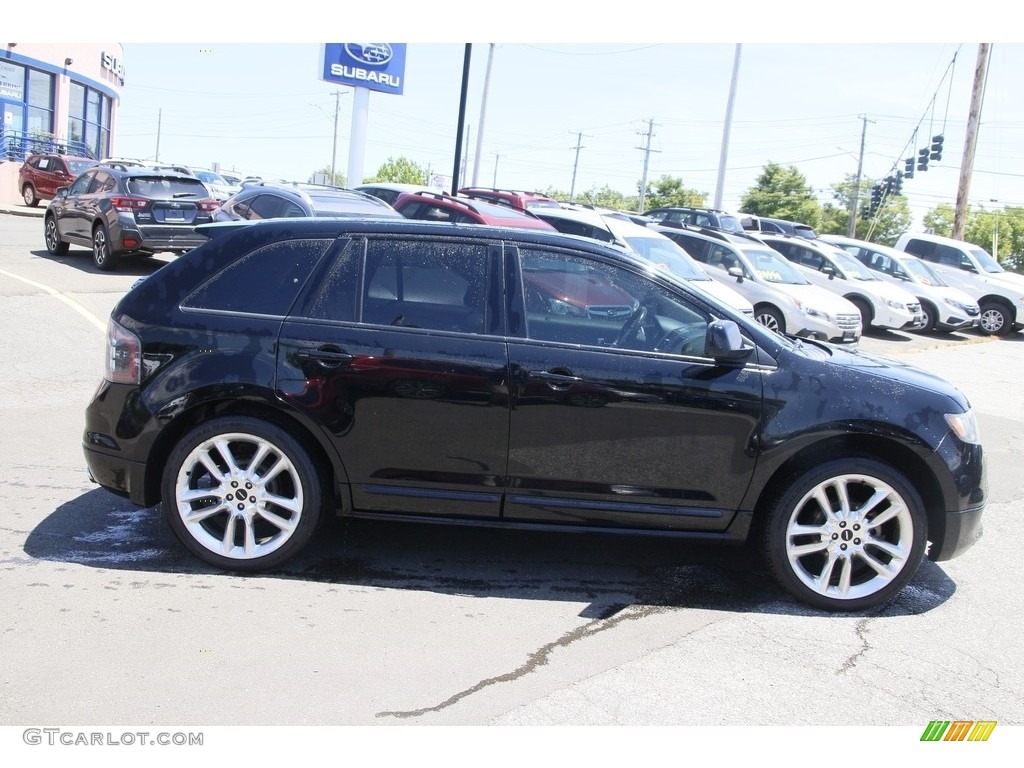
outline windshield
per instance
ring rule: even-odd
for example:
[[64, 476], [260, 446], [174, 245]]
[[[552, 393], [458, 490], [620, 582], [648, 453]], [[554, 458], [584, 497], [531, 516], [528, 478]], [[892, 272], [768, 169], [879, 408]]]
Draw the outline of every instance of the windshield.
[[838, 264], [845, 274], [854, 279], [865, 281], [871, 281], [880, 280], [864, 264], [844, 251], [836, 251], [830, 253], [831, 258]]
[[719, 217], [719, 228], [727, 232], [744, 233], [745, 231], [739, 219], [730, 215], [721, 214]]
[[229, 185], [222, 176], [214, 172], [197, 170], [199, 171], [195, 171], [196, 176], [203, 182], [227, 186]]
[[910, 258], [899, 263], [898, 266], [902, 267], [919, 283], [928, 286], [945, 287], [947, 285], [938, 274], [925, 262], [916, 259]]
[[742, 251], [752, 266], [754, 273], [766, 282], [803, 285], [810, 283], [797, 270], [792, 264], [776, 251], [759, 249], [751, 249]]
[[974, 257], [985, 272], [992, 273], [1001, 273], [1005, 271], [999, 263], [986, 250], [979, 248], [970, 248], [969, 251]]
[[696, 263], [681, 248], [668, 238], [638, 237], [625, 237], [626, 242], [633, 251], [642, 257], [686, 280], [706, 280], [710, 279]]

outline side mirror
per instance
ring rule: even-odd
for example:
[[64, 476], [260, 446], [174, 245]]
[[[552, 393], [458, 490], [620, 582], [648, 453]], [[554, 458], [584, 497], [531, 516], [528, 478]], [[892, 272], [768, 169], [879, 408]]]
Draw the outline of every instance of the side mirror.
[[727, 274], [737, 279], [737, 282], [743, 282], [743, 273], [741, 268], [736, 266], [732, 266], [727, 270]]
[[821, 272], [829, 277], [830, 280], [834, 280], [836, 272], [833, 266], [826, 263], [821, 266], [820, 271]]
[[64, 186], [56, 188], [54, 200], [57, 200], [66, 198], [70, 187]]
[[741, 364], [753, 354], [754, 347], [745, 343], [739, 327], [733, 320], [714, 320], [708, 326], [705, 341], [705, 356], [712, 358], [720, 363], [736, 363]]

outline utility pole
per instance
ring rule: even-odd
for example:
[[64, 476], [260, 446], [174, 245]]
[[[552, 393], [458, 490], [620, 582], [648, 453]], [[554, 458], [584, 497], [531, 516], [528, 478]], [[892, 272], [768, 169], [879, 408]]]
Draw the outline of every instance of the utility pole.
[[478, 186], [478, 180], [480, 161], [482, 154], [486, 108], [492, 64], [494, 54], [495, 44], [491, 43], [489, 47], [480, 112], [480, 120], [478, 126], [478, 131], [472, 179], [472, 186]]
[[336, 105], [334, 116], [334, 128], [332, 152], [331, 173], [330, 185], [334, 186], [336, 182], [336, 157], [338, 129], [338, 122], [340, 107], [340, 91], [335, 89]]
[[866, 126], [869, 121], [866, 115], [859, 115], [863, 122], [861, 142], [856, 178], [851, 198], [851, 204], [849, 213], [848, 228], [848, 236], [854, 238], [856, 234], [856, 219], [858, 208], [859, 197], [866, 137]]
[[494, 169], [492, 183], [492, 188], [497, 188], [497, 172], [498, 162], [501, 154], [496, 154], [495, 157]]
[[644, 152], [644, 160], [641, 187], [639, 191], [639, 201], [638, 206], [642, 214], [644, 208], [649, 162], [649, 156], [652, 151], [661, 151], [651, 149], [651, 142], [653, 134], [654, 123], [653, 118], [648, 120], [648, 128], [646, 136], [646, 145], [643, 147], [636, 147]]
[[741, 44], [736, 44], [733, 69], [724, 125], [719, 167], [714, 204], [714, 209], [721, 209], [722, 205], [725, 175], [726, 171], [733, 110], [737, 86], [741, 49]]
[[574, 194], [576, 179], [579, 156], [580, 151], [582, 147], [581, 142], [583, 134], [578, 131], [577, 134], [577, 143], [575, 149], [575, 156], [570, 193], [570, 203], [575, 203], [575, 194]]
[[460, 171], [463, 137], [463, 130], [468, 87], [468, 83], [472, 51], [472, 44], [466, 43], [464, 51], [463, 71], [457, 127], [457, 134], [455, 144], [455, 152], [451, 190], [451, 194], [456, 195], [460, 182]]
[[982, 105], [984, 96], [988, 62], [991, 54], [991, 44], [980, 44], [978, 53], [965, 141], [965, 145], [959, 182], [952, 235], [954, 239], [962, 239], [965, 228], [968, 199]]
[[159, 163], [159, 151], [161, 130], [162, 114], [162, 107], [158, 111], [158, 124], [156, 140], [156, 146], [155, 161]]

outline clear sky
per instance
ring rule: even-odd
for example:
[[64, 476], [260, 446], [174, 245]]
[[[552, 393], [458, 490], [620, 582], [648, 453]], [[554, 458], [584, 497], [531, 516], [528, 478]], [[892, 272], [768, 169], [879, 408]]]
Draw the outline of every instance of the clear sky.
[[[523, 3], [444, 6], [463, 15], [479, 12], [489, 22], [441, 28], [423, 4], [389, 3], [387, 14], [365, 11], [357, 19], [336, 4], [302, 3], [295, 15], [242, 18], [235, 8], [203, 10], [170, 36], [199, 41], [167, 43], [166, 26], [89, 29], [86, 39], [108, 39], [114, 31], [124, 42], [126, 75], [117, 129], [116, 154], [149, 159], [159, 160], [208, 167], [214, 163], [259, 175], [302, 180], [333, 161], [336, 91], [340, 92], [335, 168], [346, 172], [350, 149], [352, 90], [319, 80], [319, 43], [371, 39], [408, 43], [404, 96], [371, 93], [363, 168], [368, 177], [389, 157], [404, 156], [436, 173], [452, 174], [465, 41], [474, 40], [466, 112], [465, 182], [529, 189], [571, 189], [577, 155], [575, 191], [606, 186], [633, 195], [643, 173], [647, 132], [651, 133], [647, 178], [670, 175], [715, 199], [728, 96], [737, 47], [742, 40], [722, 204], [733, 211], [768, 161], [797, 167], [824, 202], [830, 186], [857, 171], [862, 132], [866, 128], [863, 174], [875, 180], [895, 171], [935, 134], [945, 134], [944, 159], [903, 185], [916, 218], [940, 202], [955, 203], [979, 40], [994, 40], [969, 199], [986, 207], [1024, 204], [1024, 45], [1001, 41], [989, 22], [1006, 13], [985, 2], [971, 4], [969, 20], [962, 4], [933, 2], [910, 14], [871, 0], [842, 10], [808, 2], [753, 4], [645, 3], [639, 11], [617, 4]], [[484, 114], [481, 110], [489, 49], [488, 38], [496, 41]], [[972, 42], [927, 42], [927, 35], [955, 33]]]

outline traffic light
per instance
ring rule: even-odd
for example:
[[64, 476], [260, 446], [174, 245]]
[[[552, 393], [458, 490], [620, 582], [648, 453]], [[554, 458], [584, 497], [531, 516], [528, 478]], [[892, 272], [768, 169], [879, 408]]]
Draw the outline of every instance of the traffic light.
[[909, 157], [905, 159], [905, 165], [904, 178], [908, 179], [912, 179], [914, 177], [915, 161], [914, 157]]
[[932, 142], [930, 150], [930, 160], [938, 162], [942, 160], [942, 152], [944, 136], [940, 134], [932, 137]]
[[923, 148], [918, 151], [917, 170], [920, 171], [927, 171], [930, 153], [929, 148]]
[[902, 194], [902, 184], [904, 176], [903, 172], [897, 171], [891, 186], [891, 194], [898, 195]]
[[872, 187], [871, 194], [871, 201], [870, 210], [873, 215], [876, 212], [880, 206], [882, 201], [883, 191], [881, 184], [876, 184]]

